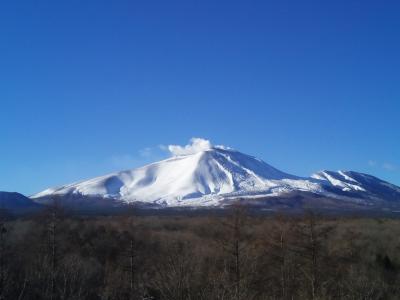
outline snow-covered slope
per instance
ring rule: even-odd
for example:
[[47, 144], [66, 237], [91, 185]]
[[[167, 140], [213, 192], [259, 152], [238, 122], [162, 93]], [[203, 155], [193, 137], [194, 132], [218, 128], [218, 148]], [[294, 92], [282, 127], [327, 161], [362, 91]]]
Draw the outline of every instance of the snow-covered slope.
[[194, 139], [190, 145], [184, 147], [176, 146], [168, 147], [174, 157], [139, 168], [111, 174], [84, 181], [46, 190], [30, 197], [36, 201], [44, 203], [54, 196], [62, 197], [68, 201], [73, 198], [91, 202], [95, 199], [112, 199], [114, 203], [131, 203], [136, 202], [166, 206], [218, 206], [227, 204], [239, 198], [249, 198], [253, 199], [277, 196], [292, 192], [306, 192], [310, 194], [348, 201], [354, 201], [358, 203], [372, 199], [392, 201], [400, 200], [400, 188], [369, 175], [353, 172], [340, 172], [324, 171], [315, 174], [308, 178], [304, 178], [288, 174], [279, 170], [256, 158], [222, 146], [213, 146], [206, 140]]
[[346, 193], [340, 195], [345, 195], [362, 198], [377, 199], [388, 201], [400, 201], [400, 188], [396, 186], [371, 175], [350, 171], [322, 171], [312, 175], [312, 178], [319, 180], [327, 186], [326, 190], [331, 190], [334, 188]]
[[305, 179], [285, 173], [276, 169], [264, 162], [251, 156], [233, 150], [220, 147], [212, 147], [207, 149], [186, 155], [180, 155], [139, 168], [112, 174], [56, 188], [48, 189], [31, 197], [35, 199], [56, 195], [67, 195], [73, 194], [91, 196], [98, 196], [116, 199], [127, 203], [136, 201], [174, 206], [199, 205], [218, 205], [223, 199], [241, 195], [260, 195], [277, 194], [287, 191], [298, 190], [320, 192], [322, 187], [313, 179]]
[[314, 174], [311, 177], [315, 179], [323, 181], [327, 184], [339, 188], [343, 191], [347, 192], [352, 191], [361, 191], [365, 192], [366, 191], [362, 184], [356, 180], [350, 174], [355, 172], [351, 172], [337, 171], [339, 172], [329, 171], [325, 170]]

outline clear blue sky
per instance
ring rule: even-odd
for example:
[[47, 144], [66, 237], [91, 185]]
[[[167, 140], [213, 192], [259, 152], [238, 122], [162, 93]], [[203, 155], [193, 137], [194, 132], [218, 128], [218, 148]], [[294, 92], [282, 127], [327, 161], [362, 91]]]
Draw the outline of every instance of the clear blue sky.
[[166, 156], [158, 145], [185, 144], [192, 137], [202, 137], [259, 157], [278, 168], [299, 175], [307, 175], [322, 169], [342, 169], [366, 172], [400, 185], [400, 1], [284, 1], [217, 1], [213, 0], [151, 1], [53, 1], [1, 1], [0, 11], [0, 190], [15, 191], [30, 194], [48, 187], [137, 166]]

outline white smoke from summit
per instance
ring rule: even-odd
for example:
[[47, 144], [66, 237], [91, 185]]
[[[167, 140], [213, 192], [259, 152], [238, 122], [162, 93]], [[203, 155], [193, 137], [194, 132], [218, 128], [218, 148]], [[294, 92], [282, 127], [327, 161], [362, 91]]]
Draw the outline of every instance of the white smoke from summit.
[[213, 148], [212, 144], [209, 140], [201, 138], [190, 138], [190, 143], [184, 146], [176, 145], [168, 145], [168, 149], [170, 153], [174, 156], [181, 156], [193, 154]]

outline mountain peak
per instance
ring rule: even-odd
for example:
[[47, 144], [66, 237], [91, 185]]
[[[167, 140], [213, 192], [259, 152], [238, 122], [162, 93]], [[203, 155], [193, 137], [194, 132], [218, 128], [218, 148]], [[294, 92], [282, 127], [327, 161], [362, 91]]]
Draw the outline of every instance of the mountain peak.
[[205, 199], [215, 205], [224, 197], [247, 194], [272, 193], [280, 189], [289, 189], [288, 181], [301, 180], [297, 176], [291, 175], [281, 171], [254, 157], [226, 147], [218, 146], [213, 146], [203, 140], [192, 140], [192, 144], [184, 147], [176, 146], [168, 148], [176, 155], [168, 159], [139, 168], [99, 177], [81, 182], [47, 190], [33, 196], [31, 198], [40, 198], [52, 195], [81, 195], [111, 198], [126, 202], [141, 201], [169, 205], [182, 205], [191, 204], [202, 205]]
[[125, 203], [138, 202], [166, 206], [219, 206], [241, 198], [252, 198], [280, 196], [292, 192], [305, 192], [321, 196], [345, 200], [352, 199], [358, 201], [372, 198], [398, 199], [400, 194], [400, 188], [369, 175], [350, 171], [333, 171], [325, 170], [314, 174], [309, 178], [304, 178], [289, 174], [277, 169], [257, 158], [224, 146], [214, 146], [207, 139], [193, 138], [187, 146], [169, 145], [168, 149], [173, 157], [138, 168], [119, 172], [47, 190], [31, 197], [42, 203], [55, 195], [63, 197], [81, 197], [85, 199], [94, 198], [110, 199]]

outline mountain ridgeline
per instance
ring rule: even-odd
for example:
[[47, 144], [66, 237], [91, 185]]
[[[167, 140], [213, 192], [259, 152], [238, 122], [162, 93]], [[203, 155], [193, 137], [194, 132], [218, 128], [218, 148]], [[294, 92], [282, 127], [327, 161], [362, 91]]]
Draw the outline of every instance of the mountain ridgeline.
[[228, 206], [239, 201], [245, 204], [272, 209], [315, 208], [339, 210], [373, 210], [396, 211], [400, 206], [400, 188], [373, 176], [351, 171], [321, 171], [309, 177], [300, 177], [283, 172], [256, 158], [228, 148], [215, 146], [192, 153], [179, 155], [135, 169], [123, 171], [55, 188], [50, 188], [30, 197], [35, 203], [47, 204], [56, 198], [65, 205], [77, 208], [120, 207], [130, 204], [150, 208], [219, 208]]
[[19, 193], [13, 192], [0, 192], [0, 210], [4, 210], [13, 213], [25, 213], [34, 212], [43, 207], [29, 198]]

